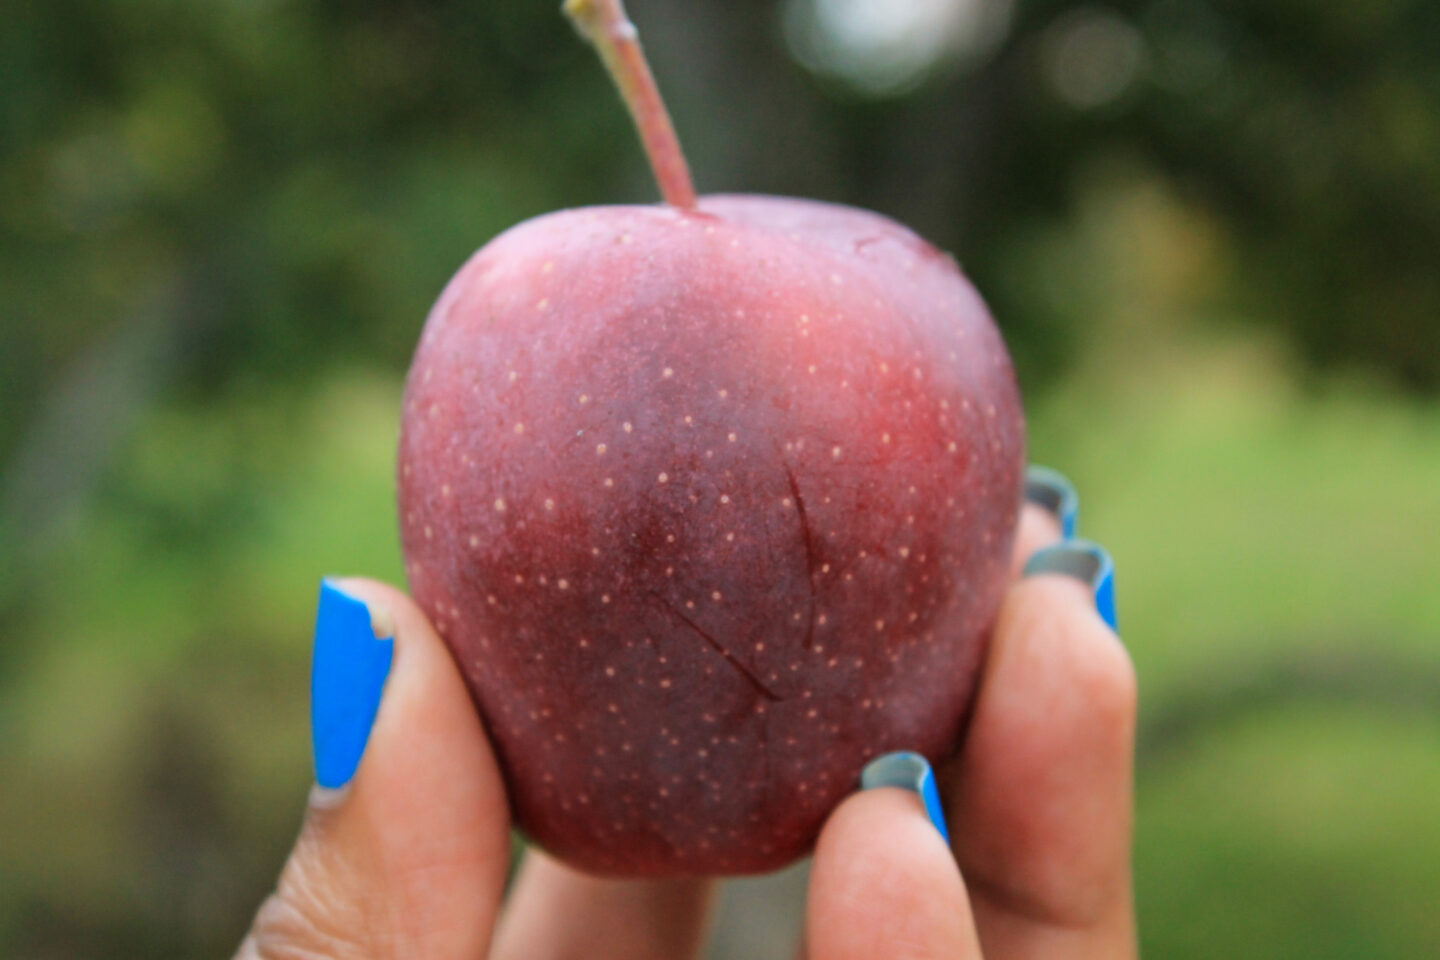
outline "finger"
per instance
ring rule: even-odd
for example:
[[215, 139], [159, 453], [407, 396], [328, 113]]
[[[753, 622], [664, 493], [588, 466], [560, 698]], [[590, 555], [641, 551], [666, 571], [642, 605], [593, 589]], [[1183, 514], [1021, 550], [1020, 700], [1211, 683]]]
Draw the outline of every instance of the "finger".
[[1058, 520], [1045, 509], [1033, 503], [1026, 502], [1021, 509], [1014, 548], [1011, 561], [1011, 580], [1019, 578], [1027, 561], [1039, 550], [1062, 540], [1061, 527]]
[[1075, 536], [1078, 519], [1078, 495], [1074, 487], [1065, 476], [1049, 468], [1031, 465], [1026, 471], [1025, 502], [1020, 513], [1015, 546], [1012, 556], [1011, 573], [1012, 580], [1019, 577], [1026, 563], [1035, 552], [1062, 539], [1071, 539]]
[[957, 857], [969, 883], [982, 942], [992, 959], [1129, 957], [1135, 950], [1130, 871], [1133, 745], [1136, 707], [1135, 676], [1128, 654], [1096, 606], [1108, 599], [1108, 557], [1092, 545], [1070, 540], [1031, 557], [1028, 574], [1009, 591], [1000, 613], [967, 740], [958, 759], [941, 772], [941, 792], [947, 799]]
[[1064, 539], [1072, 539], [1077, 536], [1079, 500], [1075, 487], [1066, 476], [1050, 468], [1031, 464], [1027, 469], [1025, 480], [1025, 498], [1027, 502], [1034, 504], [1055, 518]]
[[[410, 598], [390, 587], [369, 581], [347, 580], [322, 585], [312, 680], [312, 712], [317, 780], [302, 831], [273, 895], [264, 903], [240, 952], [242, 958], [314, 957], [369, 958], [405, 956], [472, 960], [485, 955], [505, 881], [510, 851], [506, 800], [496, 763], [470, 698], [442, 642]], [[394, 637], [392, 658], [385, 636]]]
[[590, 960], [678, 960], [696, 955], [704, 941], [713, 894], [713, 882], [702, 877], [667, 880], [628, 880], [591, 877], [564, 865], [533, 847], [526, 855], [499, 926], [492, 960], [563, 960], [580, 957]]
[[948, 845], [928, 815], [921, 797], [914, 791], [889, 786], [863, 790], [847, 799], [830, 817], [819, 836], [812, 866], [804, 937], [811, 960], [979, 960], [980, 948], [964, 884]]

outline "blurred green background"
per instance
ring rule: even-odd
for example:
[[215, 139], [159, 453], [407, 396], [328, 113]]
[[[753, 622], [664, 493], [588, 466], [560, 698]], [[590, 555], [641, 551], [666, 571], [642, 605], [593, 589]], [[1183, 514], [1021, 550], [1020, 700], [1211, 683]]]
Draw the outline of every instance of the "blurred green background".
[[[1153, 958], [1408, 958], [1440, 956], [1440, 114], [1440, 5], [1430, 0], [688, 0], [630, 0], [702, 189], [803, 194], [879, 209], [955, 252], [992, 304], [1015, 354], [1031, 420], [1033, 459], [1066, 470], [1082, 490], [1082, 528], [1116, 555], [1123, 629], [1143, 683], [1136, 862], [1143, 949]], [[556, 208], [654, 197], [628, 121], [593, 58], [546, 0], [7, 0], [0, 35], [0, 618], [0, 956], [22, 958], [216, 957], [232, 950], [290, 845], [310, 776], [306, 716], [309, 619], [321, 574], [359, 572], [400, 579], [391, 475], [401, 380], [428, 306], [467, 254], [511, 223]]]

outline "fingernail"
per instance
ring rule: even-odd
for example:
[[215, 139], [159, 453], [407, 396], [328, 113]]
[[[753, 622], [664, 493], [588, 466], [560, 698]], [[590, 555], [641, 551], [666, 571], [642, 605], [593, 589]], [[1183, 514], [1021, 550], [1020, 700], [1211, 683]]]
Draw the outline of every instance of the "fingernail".
[[1089, 584], [1093, 590], [1097, 612], [1112, 630], [1118, 630], [1114, 589], [1114, 564], [1108, 552], [1097, 544], [1082, 540], [1071, 540], [1044, 548], [1036, 552], [1025, 565], [1022, 576], [1056, 573], [1072, 576]]
[[372, 609], [328, 580], [322, 582], [315, 628], [311, 692], [312, 741], [317, 785], [323, 790], [337, 790], [349, 784], [358, 766], [376, 717], [384, 684], [392, 664], [394, 631], [386, 611]]
[[870, 762], [863, 770], [861, 776], [861, 790], [883, 787], [896, 787], [912, 791], [921, 798], [929, 820], [948, 844], [949, 836], [932, 769], [928, 761], [918, 753], [905, 751], [886, 754]]
[[1043, 466], [1030, 466], [1026, 471], [1025, 491], [1026, 499], [1054, 515], [1061, 526], [1063, 537], [1068, 540], [1076, 536], [1078, 517], [1078, 495], [1072, 483], [1062, 473]]

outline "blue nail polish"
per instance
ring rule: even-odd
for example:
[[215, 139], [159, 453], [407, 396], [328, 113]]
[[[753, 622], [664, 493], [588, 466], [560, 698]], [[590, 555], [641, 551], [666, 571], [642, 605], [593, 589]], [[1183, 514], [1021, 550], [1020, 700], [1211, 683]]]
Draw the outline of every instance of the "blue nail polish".
[[929, 819], [948, 844], [949, 836], [932, 769], [929, 763], [922, 755], [912, 752], [894, 752], [882, 756], [870, 762], [863, 770], [861, 776], [861, 789], [866, 790], [881, 787], [897, 787], [909, 790], [920, 796]]
[[1112, 559], [1105, 549], [1089, 541], [1071, 540], [1038, 550], [1025, 565], [1023, 576], [1050, 573], [1058, 573], [1074, 577], [1090, 584], [1094, 592], [1097, 612], [1112, 630], [1118, 629], [1114, 586], [1114, 567]]
[[322, 788], [337, 789], [348, 784], [357, 769], [378, 711], [382, 690], [393, 660], [393, 638], [377, 639], [373, 633], [369, 608], [326, 580], [321, 585], [314, 639], [311, 693], [312, 736], [316, 781]]
[[1073, 485], [1064, 475], [1050, 468], [1039, 466], [1030, 466], [1026, 471], [1025, 492], [1026, 499], [1054, 515], [1059, 521], [1064, 539], [1073, 539], [1076, 535], [1078, 520], [1078, 494]]

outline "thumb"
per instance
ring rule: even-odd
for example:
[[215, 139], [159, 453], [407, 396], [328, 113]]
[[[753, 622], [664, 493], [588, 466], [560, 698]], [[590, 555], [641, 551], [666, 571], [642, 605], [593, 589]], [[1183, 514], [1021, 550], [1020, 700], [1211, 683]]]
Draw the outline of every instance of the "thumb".
[[369, 580], [323, 582], [317, 616], [312, 684], [312, 720], [317, 778], [301, 834], [272, 896], [264, 903], [238, 955], [243, 960], [326, 956], [351, 960], [421, 956], [441, 960], [485, 956], [503, 890], [510, 856], [507, 804], [496, 762], [464, 684], [441, 640], [412, 600], [393, 588]]

